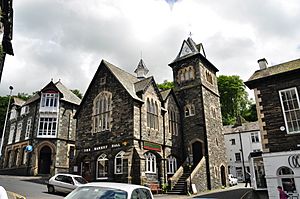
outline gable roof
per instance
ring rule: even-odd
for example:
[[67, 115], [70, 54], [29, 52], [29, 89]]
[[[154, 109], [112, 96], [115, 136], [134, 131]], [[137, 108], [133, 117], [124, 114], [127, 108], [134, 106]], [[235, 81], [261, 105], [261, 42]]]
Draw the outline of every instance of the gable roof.
[[152, 76], [147, 78], [146, 78], [134, 83], [135, 90], [136, 92], [140, 92], [142, 91], [144, 92], [145, 90], [151, 82], [153, 78]]
[[249, 87], [250, 86], [251, 86], [254, 81], [258, 81], [264, 78], [272, 76], [281, 74], [292, 71], [300, 69], [300, 59], [295, 59], [297, 60], [294, 60], [283, 63], [269, 67], [265, 69], [255, 71], [253, 75], [249, 78], [247, 82], [244, 83]]
[[13, 102], [14, 100], [13, 104], [17, 106], [21, 106], [24, 105], [25, 101], [24, 100], [17, 97], [13, 97]]
[[59, 81], [55, 83], [55, 85], [59, 91], [59, 92], [63, 94], [63, 98], [60, 99], [74, 104], [79, 105], [81, 101], [82, 100], [78, 97], [70, 90], [66, 87]]
[[48, 84], [33, 96], [26, 101], [23, 105], [26, 105], [31, 103], [39, 99], [40, 99], [40, 94], [42, 91], [52, 87], [54, 89], [58, 89], [56, 90], [62, 94], [62, 96], [61, 100], [69, 102], [74, 104], [79, 105], [81, 101], [82, 100], [78, 97], [71, 91], [59, 81], [55, 83], [54, 84], [51, 80]]
[[168, 90], [164, 90], [160, 92], [161, 95], [163, 100], [165, 101], [168, 97], [171, 92], [172, 89], [166, 89]]
[[[194, 56], [199, 56], [202, 61], [207, 63], [210, 66], [217, 72], [219, 71], [206, 57], [206, 55], [202, 43], [198, 44], [197, 44], [193, 41], [191, 37], [188, 37], [188, 39], [183, 41], [181, 48], [176, 58], [168, 65], [172, 67], [173, 64], [180, 61]], [[188, 54], [182, 55], [183, 48], [187, 46], [189, 50]]]
[[244, 123], [240, 126], [230, 125], [223, 126], [223, 130], [224, 134], [235, 134], [240, 132], [241, 133], [255, 131], [260, 131], [259, 124], [257, 121], [255, 122], [250, 122]]

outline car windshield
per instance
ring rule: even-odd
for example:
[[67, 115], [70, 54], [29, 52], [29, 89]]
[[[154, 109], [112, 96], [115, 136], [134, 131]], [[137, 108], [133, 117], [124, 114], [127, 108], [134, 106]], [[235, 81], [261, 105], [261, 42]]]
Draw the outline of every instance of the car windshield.
[[83, 178], [81, 177], [74, 177], [74, 178], [78, 183], [83, 184], [89, 183]]
[[64, 198], [67, 199], [127, 199], [127, 193], [128, 192], [117, 189], [101, 187], [90, 186], [87, 186], [83, 187], [79, 187]]

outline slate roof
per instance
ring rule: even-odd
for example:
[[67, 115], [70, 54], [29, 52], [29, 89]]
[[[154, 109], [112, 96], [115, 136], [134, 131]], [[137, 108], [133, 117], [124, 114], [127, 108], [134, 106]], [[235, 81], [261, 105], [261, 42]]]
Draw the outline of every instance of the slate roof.
[[153, 76], [146, 78], [139, 81], [134, 84], [135, 90], [137, 92], [144, 91], [153, 79]]
[[166, 100], [169, 95], [171, 91], [171, 89], [166, 89], [168, 90], [161, 91], [160, 93], [164, 101]]
[[246, 122], [248, 123], [243, 123], [242, 126], [233, 127], [235, 126], [233, 125], [231, 125], [223, 126], [223, 130], [224, 134], [234, 134], [239, 132], [243, 133], [244, 132], [259, 131], [260, 130], [258, 122]]
[[287, 72], [295, 70], [300, 69], [300, 59], [295, 59], [297, 60], [294, 60], [276, 65], [269, 67], [265, 69], [255, 71], [255, 73], [251, 76], [247, 82], [246, 81], [245, 83], [260, 79], [271, 76]]
[[[55, 85], [58, 90], [63, 96], [64, 97], [60, 99], [64, 101], [65, 101], [78, 105], [81, 103], [81, 99], [78, 97], [66, 87], [59, 81], [55, 83], [51, 82], [50, 83]], [[26, 101], [23, 105], [23, 106], [31, 103], [39, 99], [40, 99], [40, 92], [37, 92], [37, 93]], [[46, 86], [47, 87], [49, 84]]]
[[22, 106], [25, 102], [25, 101], [17, 97], [13, 97], [14, 103], [13, 104], [18, 106]]
[[149, 71], [145, 64], [143, 60], [141, 59], [139, 62], [137, 67], [135, 71], [134, 71], [136, 74], [139, 69], [145, 70], [145, 73], [148, 73]]
[[66, 87], [59, 81], [55, 83], [55, 85], [59, 91], [59, 92], [63, 94], [63, 98], [60, 99], [74, 104], [80, 105], [79, 104], [81, 103], [81, 99], [78, 97], [71, 91]]
[[128, 92], [134, 99], [141, 100], [136, 94], [135, 88], [134, 84], [139, 81], [139, 79], [133, 75], [119, 68], [108, 62], [104, 60], [102, 60], [103, 62], [107, 67], [114, 75], [124, 87]]

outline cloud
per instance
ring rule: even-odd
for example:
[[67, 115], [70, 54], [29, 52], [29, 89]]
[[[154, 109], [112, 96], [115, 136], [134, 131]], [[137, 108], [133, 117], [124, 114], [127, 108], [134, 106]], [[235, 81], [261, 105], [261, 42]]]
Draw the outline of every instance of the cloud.
[[52, 79], [56, 80], [60, 79], [68, 87], [72, 89], [77, 88], [84, 92], [91, 80], [101, 60], [104, 59], [132, 73], [137, 65], [142, 52], [143, 58], [150, 71], [149, 75], [153, 75], [158, 83], [172, 79], [172, 71], [168, 65], [176, 56], [183, 40], [187, 38], [191, 31], [195, 42], [204, 44], [208, 59], [220, 70], [219, 74], [231, 74], [240, 75], [245, 81], [257, 68], [256, 59], [266, 57], [270, 63], [278, 63], [296, 58], [299, 53], [299, 43], [300, 31], [297, 27], [300, 19], [298, 9], [300, 5], [297, 0], [291, 0], [287, 2], [282, 0], [267, 1], [249, 0], [242, 1], [230, 0], [225, 2], [189, 0], [180, 1], [172, 0], [130, 0], [126, 1], [120, 0], [69, 0], [26, 0], [28, 1], [14, 1], [14, 26], [13, 45], [15, 53], [15, 57], [7, 56], [0, 88], [0, 95], [9, 93], [8, 86], [12, 84], [15, 88], [14, 92], [25, 92], [30, 93], [40, 89]]

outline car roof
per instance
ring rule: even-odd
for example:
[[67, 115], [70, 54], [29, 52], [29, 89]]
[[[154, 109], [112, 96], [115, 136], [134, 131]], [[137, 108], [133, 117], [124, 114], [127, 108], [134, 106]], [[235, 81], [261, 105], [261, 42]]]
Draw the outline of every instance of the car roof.
[[58, 173], [53, 176], [55, 176], [62, 175], [74, 177], [81, 177], [83, 176], [73, 174], [63, 173]]
[[131, 191], [138, 188], [144, 188], [149, 190], [149, 191], [151, 190], [147, 187], [139, 185], [131, 184], [121, 183], [105, 182], [90, 182], [92, 183], [88, 183], [81, 186], [82, 187], [89, 186], [102, 187], [118, 189], [123, 190], [129, 192], [127, 191]]

